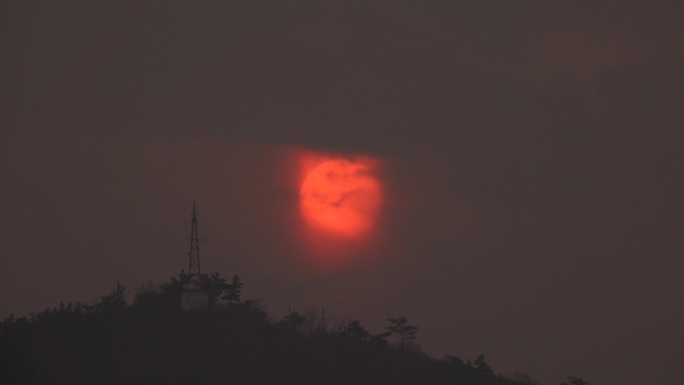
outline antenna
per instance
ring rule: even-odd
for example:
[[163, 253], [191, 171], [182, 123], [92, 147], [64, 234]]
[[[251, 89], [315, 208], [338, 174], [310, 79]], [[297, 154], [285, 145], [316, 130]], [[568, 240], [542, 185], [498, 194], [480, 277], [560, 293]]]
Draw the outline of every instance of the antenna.
[[196, 205], [196, 201], [193, 193], [193, 207], [191, 223], [190, 240], [190, 249], [188, 253], [189, 261], [188, 268], [189, 279], [191, 284], [196, 284], [199, 282], [200, 274], [200, 261], [199, 244], [200, 240], [198, 236], [198, 225]]
[[200, 276], [201, 278], [199, 243], [206, 239], [200, 239], [198, 235], [198, 219], [197, 206], [194, 191], [193, 193], [193, 207], [192, 211], [190, 237], [190, 249], [188, 253], [188, 280], [181, 292], [181, 309], [185, 311], [206, 311], [208, 308], [208, 292], [200, 287]]

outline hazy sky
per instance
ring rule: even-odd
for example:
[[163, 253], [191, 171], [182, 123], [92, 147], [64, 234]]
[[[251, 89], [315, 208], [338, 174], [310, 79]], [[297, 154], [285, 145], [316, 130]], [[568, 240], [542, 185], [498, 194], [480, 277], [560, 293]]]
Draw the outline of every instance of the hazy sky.
[[[466, 0], [437, 2], [308, 2], [308, 6], [254, 1], [3, 1], [0, 5], [0, 201], [3, 278], [0, 282], [0, 316], [31, 313], [64, 301], [89, 301], [109, 292], [119, 280], [133, 292], [143, 282], [159, 282], [177, 274], [186, 262], [185, 218], [195, 190], [208, 241], [202, 244], [202, 269], [243, 277], [245, 298], [264, 298], [273, 317], [316, 306], [337, 317], [357, 318], [373, 332], [381, 332], [387, 318], [403, 315], [420, 328], [417, 339], [428, 353], [472, 357], [482, 351], [498, 372], [526, 372], [551, 385], [574, 373], [601, 385], [673, 384], [682, 379], [684, 354], [684, 192], [683, 169], [684, 31], [675, 2], [552, 2]], [[303, 258], [297, 187], [297, 161], [302, 154], [372, 157], [378, 161], [384, 201], [375, 244], [360, 250], [363, 262], [341, 271], [315, 272]]]

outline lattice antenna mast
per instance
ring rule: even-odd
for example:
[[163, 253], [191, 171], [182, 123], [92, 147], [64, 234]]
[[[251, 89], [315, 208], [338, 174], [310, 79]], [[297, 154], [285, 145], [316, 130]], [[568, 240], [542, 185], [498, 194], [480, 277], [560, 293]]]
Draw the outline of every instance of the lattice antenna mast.
[[191, 283], [195, 284], [199, 282], [200, 274], [200, 260], [199, 247], [198, 226], [196, 206], [195, 200], [193, 198], [193, 208], [191, 224], [190, 243], [190, 251], [188, 252], [189, 262], [189, 279]]

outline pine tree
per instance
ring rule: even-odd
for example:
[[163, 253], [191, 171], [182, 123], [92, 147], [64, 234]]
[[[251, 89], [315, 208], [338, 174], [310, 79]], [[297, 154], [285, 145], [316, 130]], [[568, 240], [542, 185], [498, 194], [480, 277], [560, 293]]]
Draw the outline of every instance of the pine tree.
[[241, 293], [241, 289], [243, 284], [238, 275], [236, 273], [232, 279], [232, 283], [227, 285], [227, 292], [222, 298], [227, 300], [232, 303], [235, 302], [240, 302]]
[[407, 318], [402, 316], [397, 318], [389, 318], [388, 321], [392, 324], [385, 328], [395, 335], [399, 337], [399, 347], [404, 348], [406, 343], [411, 340], [415, 340], [418, 327], [408, 324]]

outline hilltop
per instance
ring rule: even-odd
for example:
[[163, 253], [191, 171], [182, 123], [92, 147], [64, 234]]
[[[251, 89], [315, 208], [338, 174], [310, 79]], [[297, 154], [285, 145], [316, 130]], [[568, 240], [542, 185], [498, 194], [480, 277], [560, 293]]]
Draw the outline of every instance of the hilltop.
[[420, 351], [415, 341], [417, 328], [401, 317], [388, 320], [389, 327], [380, 334], [369, 333], [357, 319], [342, 323], [333, 322], [324, 312], [313, 309], [303, 313], [293, 312], [279, 320], [271, 319], [259, 301], [240, 301], [242, 283], [237, 276], [229, 284], [216, 273], [202, 277], [201, 287], [209, 293], [209, 309], [205, 311], [181, 311], [180, 294], [188, 278], [182, 274], [159, 287], [144, 286], [137, 290], [132, 304], [126, 304], [126, 289], [120, 285], [109, 295], [103, 296], [94, 304], [69, 303], [21, 318], [9, 317], [0, 324], [0, 382], [4, 384], [339, 384], [384, 384], [533, 385], [537, 382], [524, 374], [513, 378], [496, 374], [481, 354], [472, 361], [450, 356], [436, 359]]

